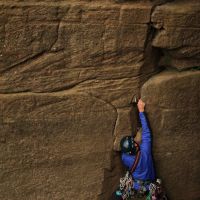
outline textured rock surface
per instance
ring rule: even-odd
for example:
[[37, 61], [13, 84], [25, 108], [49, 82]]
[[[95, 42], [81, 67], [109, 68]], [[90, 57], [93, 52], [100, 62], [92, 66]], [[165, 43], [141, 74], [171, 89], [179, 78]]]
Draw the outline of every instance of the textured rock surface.
[[147, 111], [153, 134], [154, 153], [158, 176], [163, 178], [170, 199], [178, 199], [180, 200], [191, 199], [195, 200], [200, 198], [199, 183], [199, 178], [200, 162], [199, 157], [200, 149], [199, 145], [200, 135], [199, 136], [200, 128], [199, 122], [200, 114], [200, 90], [199, 86], [200, 82], [200, 72], [192, 71], [178, 73], [178, 72], [171, 71], [169, 72], [165, 72], [157, 75], [145, 83], [142, 89], [142, 97], [147, 101]]
[[115, 84], [115, 79], [128, 79], [127, 85], [136, 83], [134, 77], [138, 75], [141, 67], [145, 63], [144, 51], [148, 33], [148, 26], [147, 24], [150, 20], [151, 5], [147, 4], [119, 5], [113, 4], [105, 5], [94, 3], [80, 5], [76, 3], [60, 5], [55, 4], [45, 5], [36, 4], [30, 5], [16, 4], [16, 6], [6, 4], [1, 6], [1, 16], [2, 26], [0, 35], [2, 39], [1, 58], [2, 59], [1, 66], [0, 92], [6, 93], [30, 91], [37, 92], [48, 92], [61, 90], [70, 88], [81, 83], [86, 83], [87, 87], [91, 85], [91, 80], [97, 80], [99, 86], [101, 83], [103, 88], [107, 87], [107, 84]]
[[109, 170], [111, 161], [112, 134], [114, 129], [117, 115], [115, 109], [106, 103], [93, 97], [83, 94], [70, 94], [66, 93], [52, 94], [33, 94], [12, 95], [0, 95], [1, 115], [1, 150], [0, 154], [1, 166], [1, 178], [0, 189], [1, 187], [0, 199], [96, 199], [101, 192], [104, 175], [104, 169]]
[[[43, 199], [59, 200], [64, 199], [70, 200], [99, 199], [106, 200], [118, 183], [119, 177], [122, 170], [118, 152], [113, 154], [112, 149], [119, 150], [119, 142], [122, 136], [128, 134], [132, 131], [130, 117], [130, 103], [133, 96], [140, 93], [141, 86], [152, 76], [159, 71], [158, 62], [160, 58], [160, 52], [166, 53], [161, 62], [168, 66], [183, 69], [199, 64], [199, 46], [198, 42], [199, 34], [198, 4], [191, 1], [189, 3], [178, 1], [160, 6], [154, 6], [167, 2], [163, 0], [125, 1], [125, 3], [116, 3], [111, 0], [88, 1], [84, 0], [57, 1], [47, 0], [11, 0], [0, 2], [0, 167], [0, 199], [12, 200]], [[156, 96], [158, 101], [162, 103], [158, 113], [154, 115], [157, 120], [163, 114], [162, 122], [165, 126], [176, 130], [175, 121], [171, 116], [176, 107], [172, 101], [172, 96], [188, 97], [189, 85], [191, 94], [198, 100], [198, 72], [180, 75], [175, 71], [167, 75], [163, 75], [162, 82], [156, 81], [157, 86], [150, 86], [150, 91], [144, 92], [151, 96]], [[173, 198], [177, 191], [168, 184], [177, 185], [178, 192], [182, 187], [181, 182], [176, 183], [173, 176], [176, 171], [171, 171], [165, 168], [166, 163], [163, 159], [163, 153], [171, 158], [169, 153], [160, 144], [169, 136], [165, 136], [155, 139], [155, 149], [161, 149], [160, 154], [156, 151], [157, 170], [166, 180], [167, 188]], [[182, 119], [197, 139], [196, 132], [200, 127], [194, 122], [196, 109], [192, 115], [188, 110], [182, 111], [181, 104]], [[194, 177], [199, 172], [193, 171], [193, 175], [186, 180], [190, 181], [191, 186], [188, 190], [188, 195], [198, 199], [199, 194], [196, 188], [199, 184]], [[149, 114], [154, 111], [156, 102], [149, 101]], [[173, 105], [173, 112], [161, 109], [163, 105]], [[192, 166], [200, 161], [192, 154]], [[163, 87], [163, 80], [166, 84], [167, 92], [160, 89], [157, 93], [157, 88]], [[179, 152], [171, 165], [176, 165], [178, 158], [182, 156]], [[149, 116], [156, 133], [154, 117]], [[188, 122], [185, 117], [189, 112], [190, 116]], [[176, 137], [177, 148], [181, 148]], [[177, 88], [172, 87], [171, 83], [175, 84]], [[181, 168], [180, 172], [184, 172], [185, 168]], [[199, 107], [198, 103], [194, 104]]]
[[153, 46], [158, 47], [164, 49], [165, 56], [162, 61], [166, 65], [173, 67], [175, 67], [180, 70], [189, 68], [200, 65], [200, 1], [174, 1], [174, 2], [159, 6], [156, 7], [152, 15], [151, 22], [152, 20], [153, 25], [157, 30], [156, 34], [153, 41]]
[[121, 132], [130, 133], [130, 127], [123, 125], [128, 118], [129, 104], [134, 94], [139, 92], [139, 87], [155, 70], [157, 56], [148, 41], [150, 15], [152, 7], [151, 3], [139, 4], [116, 4], [112, 2], [107, 4], [82, 2], [75, 1], [55, 3], [36, 3], [30, 2], [14, 4], [10, 1], [0, 2], [1, 11], [0, 15], [1, 25], [0, 31], [1, 45], [0, 79], [1, 131], [1, 153], [0, 157], [1, 163], [1, 199], [72, 199], [107, 199], [118, 183], [120, 172], [120, 165], [119, 156], [112, 155], [113, 142], [114, 138], [120, 138]]

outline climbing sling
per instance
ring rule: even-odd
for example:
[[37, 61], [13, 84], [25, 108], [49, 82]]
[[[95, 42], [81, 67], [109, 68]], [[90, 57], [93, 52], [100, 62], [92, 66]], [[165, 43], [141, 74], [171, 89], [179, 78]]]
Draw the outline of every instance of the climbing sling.
[[[135, 170], [139, 161], [140, 155], [141, 153], [140, 148], [137, 153], [135, 159], [135, 160], [132, 167], [130, 171], [131, 173], [132, 174]], [[137, 147], [139, 148], [139, 146]]]

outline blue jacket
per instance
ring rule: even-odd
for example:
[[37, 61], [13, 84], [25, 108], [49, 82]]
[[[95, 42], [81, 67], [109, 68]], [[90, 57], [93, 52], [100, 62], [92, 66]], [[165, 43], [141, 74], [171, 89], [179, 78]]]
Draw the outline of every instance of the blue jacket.
[[[142, 112], [139, 113], [139, 114], [142, 126], [142, 142], [140, 146], [140, 150], [141, 152], [139, 161], [137, 166], [135, 170], [132, 174], [132, 176], [134, 180], [138, 180], [147, 181], [147, 180], [154, 181], [155, 179], [155, 173], [152, 156], [151, 145], [152, 141], [151, 140], [151, 134], [146, 118], [145, 114]], [[122, 161], [125, 166], [129, 168], [130, 171], [135, 159], [135, 156], [126, 154], [127, 153], [122, 153]], [[137, 191], [138, 190], [140, 186], [139, 185], [137, 182], [135, 182], [134, 187]]]

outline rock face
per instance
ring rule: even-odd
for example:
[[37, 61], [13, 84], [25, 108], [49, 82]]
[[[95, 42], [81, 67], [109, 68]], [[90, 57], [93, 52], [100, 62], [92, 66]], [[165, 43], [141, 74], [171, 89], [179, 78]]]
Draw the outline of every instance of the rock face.
[[0, 154], [1, 160], [1, 191], [0, 198], [5, 199], [96, 199], [96, 195], [100, 193], [104, 175], [104, 168], [110, 169], [110, 146], [112, 146], [112, 135], [117, 115], [115, 109], [106, 103], [93, 97], [83, 94], [69, 94], [64, 92], [57, 94], [36, 94], [1, 95], [0, 101], [1, 109], [1, 120], [3, 127], [1, 124], [1, 150]]
[[156, 7], [152, 15], [151, 22], [152, 20], [153, 26], [157, 29], [156, 34], [152, 42], [153, 46], [158, 47], [164, 49], [164, 56], [163, 60], [164, 64], [171, 67], [175, 67], [180, 70], [189, 68], [200, 65], [200, 33], [199, 35], [200, 27], [200, 10], [199, 1], [174, 1], [174, 2], [159, 6]]
[[[142, 90], [142, 94], [147, 102], [147, 109], [155, 138], [154, 142], [156, 166], [159, 175], [164, 178], [171, 199], [199, 199], [200, 194], [197, 189], [200, 185], [194, 176], [198, 177], [198, 145], [192, 152], [186, 150], [198, 140], [197, 131], [199, 127], [197, 121], [199, 106], [199, 71], [184, 72], [179, 74], [176, 70], [153, 76], [160, 71], [159, 63], [164, 66], [180, 70], [190, 69], [199, 65], [199, 4], [195, 1], [186, 2], [176, 1], [169, 3], [164, 0], [125, 1], [121, 4], [111, 0], [88, 1], [84, 0], [57, 1], [47, 0], [34, 0], [27, 2], [20, 0], [0, 1], [0, 132], [0, 199], [13, 200], [33, 200], [37, 199], [68, 200], [100, 199], [107, 200], [118, 183], [122, 169], [119, 154], [112, 150], [118, 150], [121, 137], [131, 133], [136, 124], [131, 125], [130, 113], [131, 113], [130, 103], [134, 95], [139, 95], [142, 85], [146, 82]], [[190, 182], [187, 198], [177, 196], [182, 190], [183, 183], [174, 178], [176, 173], [180, 174], [189, 171], [189, 166], [170, 169], [165, 166], [167, 161], [174, 161], [169, 165], [173, 167], [179, 162], [187, 164], [180, 151], [186, 151], [187, 158], [191, 155], [190, 167], [194, 169], [191, 174], [182, 182]], [[181, 146], [188, 138], [188, 129], [193, 136], [187, 146]], [[174, 96], [179, 97], [182, 103], [172, 102]], [[176, 147], [170, 151], [164, 147], [169, 144]], [[169, 128], [167, 132], [159, 135], [160, 129]], [[181, 113], [178, 118], [174, 118], [177, 108]], [[183, 109], [191, 101], [193, 108]], [[159, 127], [154, 122], [162, 116]], [[176, 126], [179, 122], [179, 117], [184, 126]], [[177, 131], [176, 135], [172, 136], [172, 129]], [[160, 108], [154, 108], [158, 103]], [[188, 99], [190, 93], [193, 98]]]
[[199, 86], [200, 82], [200, 72], [193, 71], [181, 72], [168, 71], [157, 75], [145, 83], [142, 89], [142, 97], [147, 103], [147, 113], [152, 128], [153, 138], [154, 153], [158, 177], [163, 178], [170, 199], [198, 199], [200, 195], [199, 190], [199, 183], [198, 176], [200, 168], [199, 154], [200, 150], [198, 143], [200, 139], [199, 131], [200, 132], [199, 120], [200, 116], [200, 90]]
[[[27, 91], [36, 92], [47, 92], [58, 91], [71, 88], [75, 86], [91, 88], [91, 80], [92, 82], [92, 88], [95, 88], [103, 94], [105, 90], [108, 95], [106, 88], [110, 85], [117, 85], [116, 81], [119, 79], [128, 85], [121, 84], [127, 90], [130, 84], [135, 85], [135, 80], [139, 73], [145, 61], [144, 55], [144, 51], [148, 33], [148, 26], [147, 24], [150, 20], [151, 4], [135, 5], [127, 5], [109, 4], [104, 6], [100, 3], [80, 4], [77, 3], [60, 4], [56, 3], [40, 5], [42, 4], [27, 5], [22, 3], [15, 6], [6, 3], [1, 6], [1, 16], [2, 26], [1, 30], [2, 44], [1, 54], [2, 58], [1, 67], [0, 92], [4, 93], [23, 92]], [[117, 99], [115, 92], [110, 91], [110, 95]], [[112, 101], [112, 97], [104, 97]]]
[[113, 2], [109, 2], [105, 5], [100, 2], [85, 2], [75, 1], [67, 2], [62, 1], [53, 3], [34, 1], [27, 3], [20, 1], [16, 2], [0, 2], [1, 12], [1, 27], [0, 31], [1, 43], [0, 93], [1, 109], [1, 185], [0, 199], [81, 199], [107, 199], [119, 180], [121, 165], [118, 157], [112, 153], [114, 139], [116, 147], [122, 131], [126, 134], [130, 134], [130, 125], [124, 127], [124, 122], [128, 120], [129, 114], [129, 104], [134, 94], [139, 92], [139, 85], [154, 73], [156, 64], [157, 55], [153, 55], [154, 51], [148, 41], [149, 35], [149, 28], [148, 24], [152, 7], [151, 3], [135, 4], [117, 4]]

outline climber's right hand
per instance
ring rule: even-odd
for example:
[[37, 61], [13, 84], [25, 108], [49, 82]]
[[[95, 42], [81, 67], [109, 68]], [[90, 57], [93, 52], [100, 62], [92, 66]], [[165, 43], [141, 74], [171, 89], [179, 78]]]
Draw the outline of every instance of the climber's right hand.
[[145, 106], [145, 104], [140, 98], [137, 104], [137, 105], [139, 112], [144, 112]]

